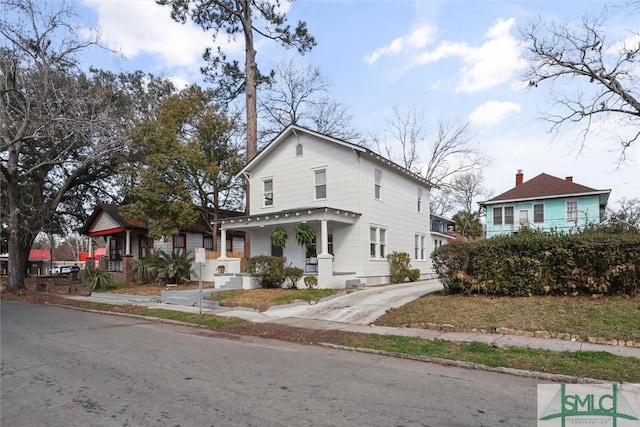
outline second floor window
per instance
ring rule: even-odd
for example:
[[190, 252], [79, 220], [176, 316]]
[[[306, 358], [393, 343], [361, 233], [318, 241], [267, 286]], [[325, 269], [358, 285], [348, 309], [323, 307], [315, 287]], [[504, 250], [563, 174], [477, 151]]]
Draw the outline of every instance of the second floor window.
[[417, 210], [418, 212], [422, 212], [422, 190], [423, 189], [419, 188], [417, 190]]
[[382, 171], [377, 169], [375, 169], [375, 174], [374, 181], [375, 179], [374, 188], [374, 198], [380, 201], [382, 196], [381, 191], [381, 187]]
[[315, 179], [315, 199], [326, 199], [327, 195], [326, 180], [326, 169], [320, 169], [314, 171]]
[[273, 193], [273, 180], [271, 179], [267, 179], [263, 181], [263, 205], [266, 206], [273, 206], [274, 202]]

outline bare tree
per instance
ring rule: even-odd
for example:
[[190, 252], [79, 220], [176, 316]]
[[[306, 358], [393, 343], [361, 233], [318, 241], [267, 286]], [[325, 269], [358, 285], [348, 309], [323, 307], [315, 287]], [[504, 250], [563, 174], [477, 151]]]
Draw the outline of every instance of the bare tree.
[[394, 158], [399, 145], [401, 164], [405, 168], [414, 172], [421, 172], [415, 169], [419, 160], [419, 148], [426, 139], [426, 130], [424, 126], [424, 112], [417, 109], [416, 107], [405, 109], [393, 106], [392, 111], [392, 115], [388, 121], [384, 133], [390, 135], [390, 140], [385, 137], [381, 137], [377, 135], [372, 135], [373, 140], [379, 151], [383, 153], [390, 159]]
[[[616, 135], [621, 145], [621, 161], [625, 161], [625, 150], [640, 138], [640, 107], [638, 66], [640, 62], [640, 44], [637, 40], [638, 33], [637, 28], [626, 41], [611, 41], [607, 36], [605, 25], [608, 16], [604, 14], [594, 19], [584, 18], [580, 24], [535, 22], [522, 32], [528, 47], [529, 69], [524, 78], [532, 89], [547, 81], [552, 82], [552, 101], [560, 111], [546, 114], [542, 117], [551, 123], [551, 130], [557, 132], [562, 125], [580, 124], [582, 128], [578, 137], [580, 148], [584, 147], [586, 139], [596, 120], [619, 118], [618, 128], [626, 127], [632, 133]], [[640, 2], [630, 2], [626, 10], [633, 15], [638, 15]], [[580, 86], [568, 85], [572, 81], [583, 82]]]
[[[463, 123], [440, 118], [435, 136], [429, 136], [424, 121], [424, 113], [416, 108], [402, 109], [394, 106], [392, 114], [385, 131], [385, 138], [374, 134], [372, 138], [379, 151], [406, 168], [422, 176], [434, 185], [434, 189], [431, 194], [432, 200], [431, 208], [434, 213], [443, 214], [452, 210], [456, 206], [451, 197], [454, 190], [452, 181], [456, 176], [472, 172], [490, 163], [490, 159], [482, 153], [479, 149], [472, 146], [468, 133], [469, 126], [467, 122]], [[426, 153], [426, 162], [421, 158], [420, 153]], [[388, 140], [386, 135], [391, 135]], [[395, 154], [399, 151], [400, 155]]]
[[329, 82], [317, 67], [301, 65], [291, 59], [278, 62], [274, 68], [270, 84], [260, 92], [259, 101], [259, 109], [264, 125], [259, 131], [261, 141], [267, 142], [290, 124], [296, 124], [333, 137], [354, 142], [360, 140], [360, 135], [350, 124], [351, 117], [346, 107], [332, 98]]
[[122, 126], [114, 117], [118, 102], [111, 88], [98, 79], [85, 74], [77, 68], [75, 55], [96, 42], [81, 40], [66, 21], [73, 13], [63, 4], [57, 9], [29, 0], [0, 1], [0, 165], [1, 187], [6, 191], [8, 215], [8, 288], [13, 291], [23, 289], [29, 251], [36, 236], [40, 231], [55, 232], [64, 227], [60, 212], [80, 210], [90, 194], [108, 191], [109, 185], [95, 186], [96, 181], [107, 182], [114, 174], [114, 170], [123, 152]]
[[465, 211], [473, 212], [473, 201], [476, 197], [488, 194], [485, 185], [485, 179], [481, 170], [477, 169], [462, 173], [454, 176], [450, 186], [450, 196], [454, 205]]

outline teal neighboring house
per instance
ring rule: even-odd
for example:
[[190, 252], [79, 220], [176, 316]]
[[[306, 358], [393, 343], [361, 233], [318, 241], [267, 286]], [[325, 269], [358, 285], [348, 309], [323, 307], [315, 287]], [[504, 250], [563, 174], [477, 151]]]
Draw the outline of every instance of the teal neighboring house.
[[598, 190], [575, 183], [571, 176], [562, 179], [543, 173], [525, 182], [522, 170], [518, 170], [516, 174], [515, 187], [487, 201], [479, 202], [480, 208], [486, 210], [486, 237], [490, 238], [498, 235], [516, 233], [523, 226], [546, 231], [569, 232], [577, 231], [583, 228], [588, 224], [597, 224], [602, 221], [611, 190]]

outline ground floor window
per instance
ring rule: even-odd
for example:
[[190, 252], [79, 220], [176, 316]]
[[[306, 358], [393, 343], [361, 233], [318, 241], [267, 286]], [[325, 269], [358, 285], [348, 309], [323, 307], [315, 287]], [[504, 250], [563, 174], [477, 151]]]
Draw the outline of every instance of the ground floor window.
[[427, 236], [423, 234], [415, 234], [414, 239], [415, 244], [415, 248], [414, 259], [419, 260], [426, 260], [426, 246]]
[[370, 258], [385, 258], [386, 256], [387, 229], [382, 227], [376, 226], [372, 226], [370, 229]]

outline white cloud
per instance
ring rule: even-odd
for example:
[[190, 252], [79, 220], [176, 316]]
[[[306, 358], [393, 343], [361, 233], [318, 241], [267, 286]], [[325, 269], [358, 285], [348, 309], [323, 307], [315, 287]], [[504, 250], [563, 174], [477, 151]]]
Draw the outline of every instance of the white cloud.
[[455, 88], [456, 92], [471, 93], [489, 89], [512, 79], [516, 73], [526, 67], [526, 61], [521, 57], [522, 46], [520, 42], [510, 34], [515, 24], [515, 18], [499, 19], [485, 34], [486, 41], [477, 48], [466, 42], [443, 41], [433, 50], [423, 52], [416, 57], [409, 67], [421, 66], [448, 58], [459, 58], [463, 64], [458, 73], [459, 77]]
[[[180, 66], [195, 66], [201, 62], [202, 54], [207, 46], [212, 46], [211, 35], [190, 22], [179, 24], [171, 19], [169, 7], [157, 5], [154, 1], [116, 1], [100, 2], [86, 1], [85, 5], [96, 10], [98, 17], [97, 25], [100, 30], [102, 39], [111, 48], [128, 58], [132, 58], [142, 54], [147, 54], [159, 57], [159, 61], [165, 66], [171, 67]], [[241, 49], [239, 44], [236, 49]]]
[[414, 29], [411, 33], [405, 36], [394, 39], [386, 46], [374, 50], [366, 54], [364, 59], [370, 65], [374, 63], [384, 56], [401, 54], [407, 51], [424, 48], [429, 43], [433, 40], [436, 30], [434, 27], [426, 25]]
[[469, 122], [474, 126], [487, 128], [497, 125], [506, 119], [509, 115], [521, 112], [521, 107], [519, 104], [511, 102], [489, 101], [474, 109], [469, 116]]
[[511, 18], [507, 20], [499, 20], [485, 35], [489, 40], [477, 48], [472, 50], [463, 60], [467, 65], [460, 70], [460, 79], [456, 88], [457, 92], [471, 93], [488, 89], [512, 79], [515, 73], [525, 67], [526, 63], [521, 54], [522, 47], [520, 42], [511, 35], [511, 29], [515, 24], [515, 19]]

